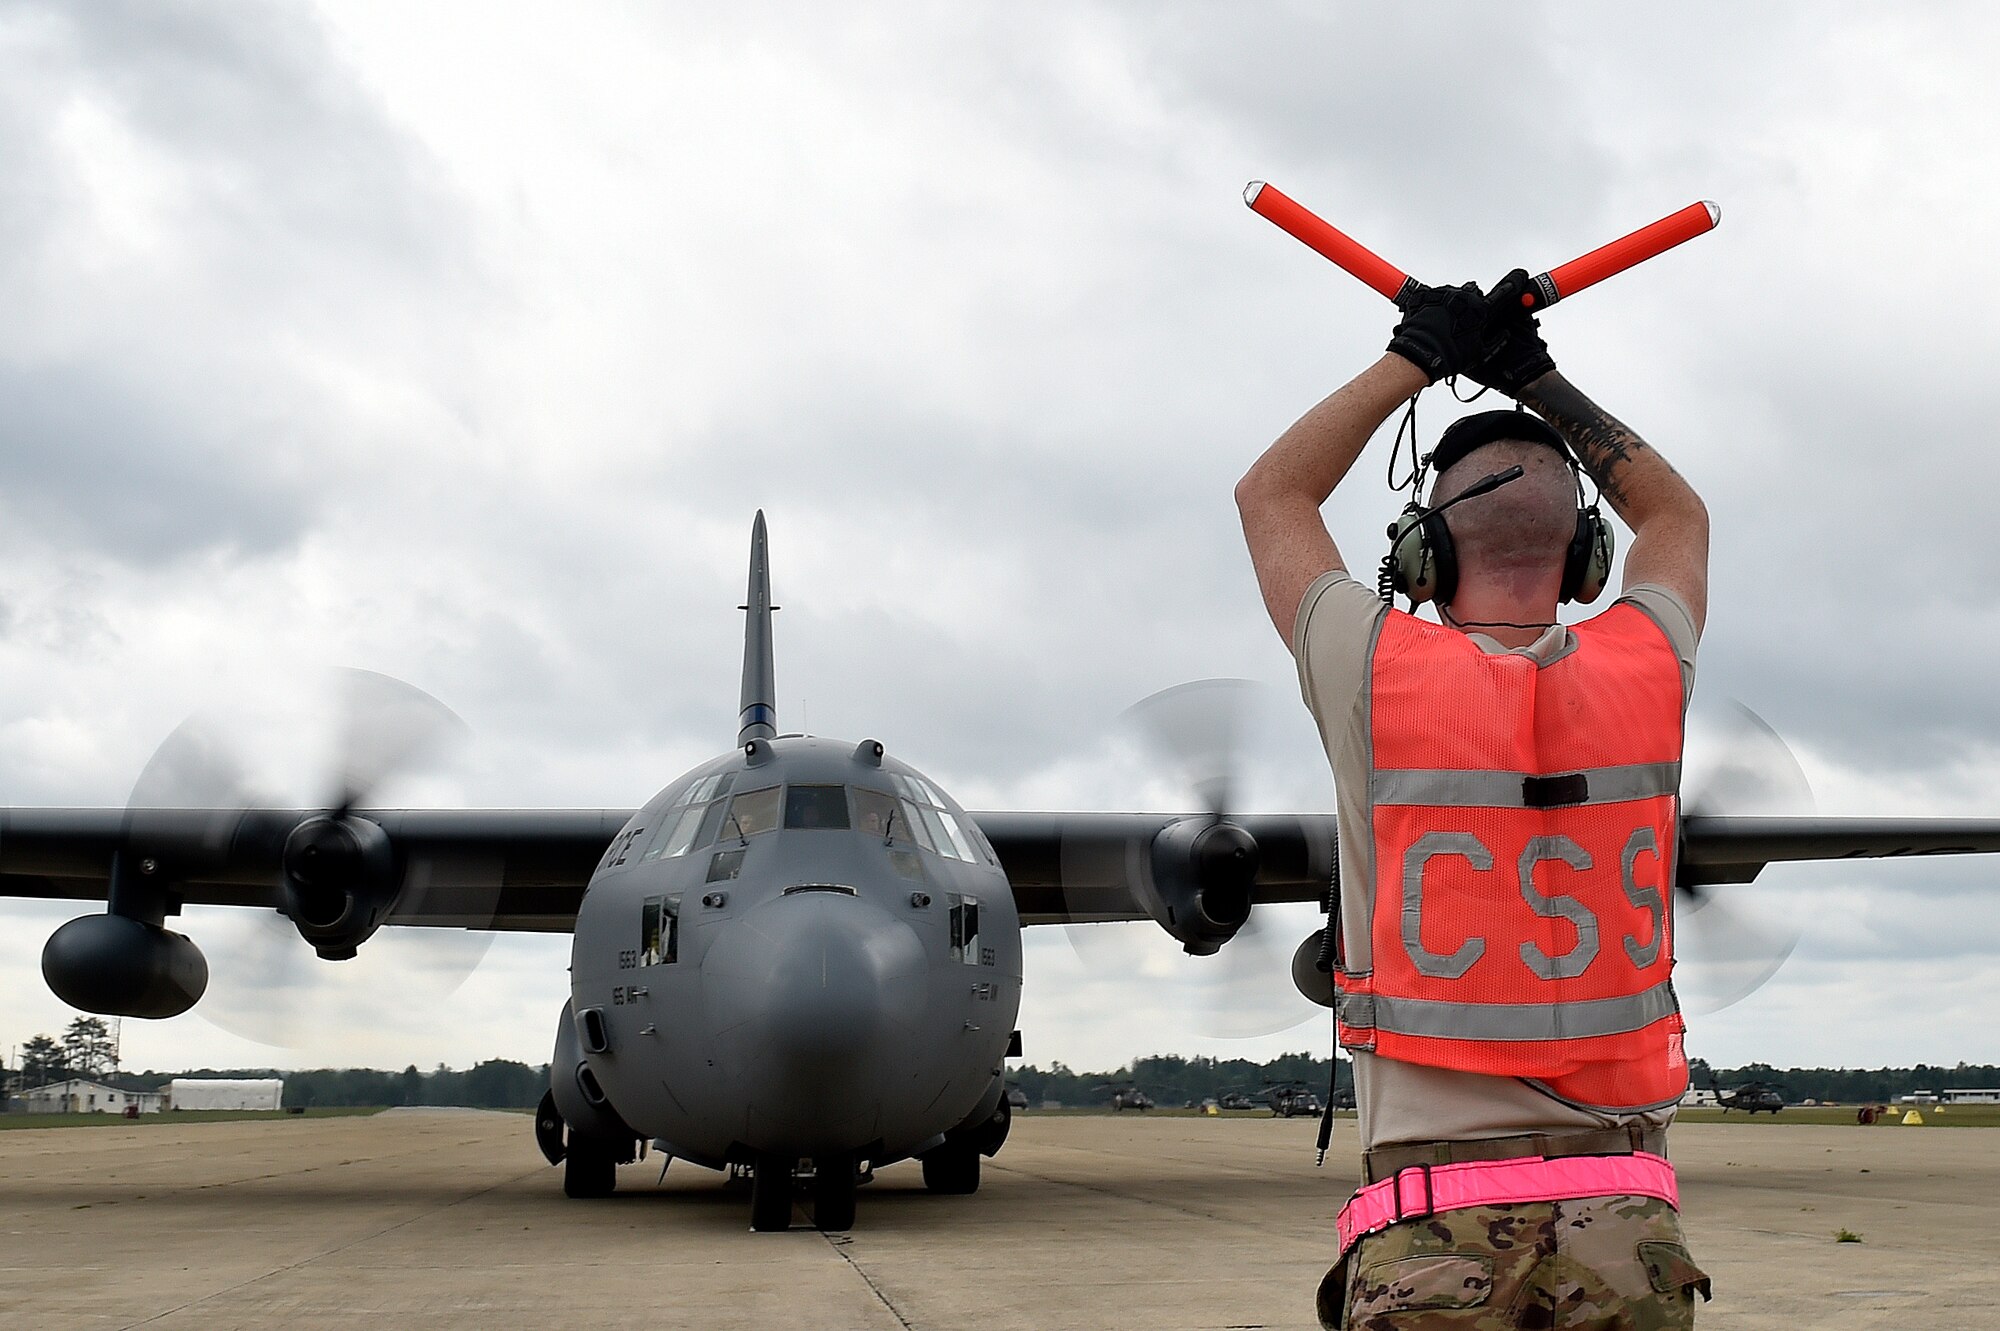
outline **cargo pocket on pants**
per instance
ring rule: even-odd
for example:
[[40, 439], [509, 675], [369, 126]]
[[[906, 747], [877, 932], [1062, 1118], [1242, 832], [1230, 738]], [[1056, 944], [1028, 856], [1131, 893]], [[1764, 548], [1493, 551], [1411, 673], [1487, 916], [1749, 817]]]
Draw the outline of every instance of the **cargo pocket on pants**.
[[1711, 1280], [1693, 1261], [1683, 1245], [1673, 1241], [1642, 1241], [1636, 1245], [1638, 1256], [1654, 1289], [1662, 1294], [1683, 1294], [1691, 1303], [1693, 1292], [1699, 1292], [1704, 1302], [1712, 1300]]
[[1365, 1325], [1368, 1318], [1392, 1313], [1473, 1308], [1485, 1305], [1494, 1288], [1493, 1262], [1490, 1257], [1468, 1254], [1446, 1253], [1408, 1256], [1374, 1264], [1354, 1273], [1348, 1305], [1349, 1325]]
[[1353, 1252], [1351, 1248], [1327, 1271], [1316, 1291], [1316, 1312], [1321, 1326], [1327, 1331], [1342, 1331], [1348, 1271]]

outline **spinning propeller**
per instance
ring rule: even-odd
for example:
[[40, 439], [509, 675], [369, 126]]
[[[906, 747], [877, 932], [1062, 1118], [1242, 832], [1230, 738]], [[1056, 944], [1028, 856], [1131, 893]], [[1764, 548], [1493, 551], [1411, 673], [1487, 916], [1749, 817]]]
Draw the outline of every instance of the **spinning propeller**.
[[1156, 790], [1192, 793], [1199, 811], [1155, 835], [1136, 833], [1117, 845], [1064, 840], [1061, 867], [1065, 883], [1096, 883], [1121, 871], [1155, 895], [1148, 907], [1187, 952], [1205, 958], [1191, 962], [1166, 952], [1165, 940], [1150, 931], [1087, 923], [1066, 926], [1073, 948], [1093, 976], [1147, 975], [1156, 991], [1169, 989], [1194, 1033], [1215, 1038], [1252, 1038], [1288, 1030], [1315, 1015], [1289, 983], [1289, 946], [1270, 912], [1311, 911], [1301, 907], [1251, 907], [1260, 851], [1254, 837], [1231, 818], [1242, 789], [1242, 736], [1265, 689], [1247, 680], [1211, 679], [1175, 686], [1145, 698], [1122, 714], [1117, 737], [1128, 756], [1166, 774]]
[[[1685, 1010], [1697, 1015], [1717, 1012], [1747, 997], [1774, 976], [1799, 942], [1804, 921], [1748, 884], [1717, 890], [1683, 868], [1678, 880], [1674, 916], [1676, 966], [1674, 982]], [[1766, 816], [1809, 815], [1814, 811], [1813, 793], [1801, 767], [1778, 733], [1747, 707], [1732, 700], [1718, 710], [1693, 709], [1689, 717], [1683, 785], [1682, 819], [1714, 815]]]
[[[1243, 732], [1261, 687], [1243, 680], [1204, 680], [1164, 690], [1127, 709], [1119, 736], [1129, 755], [1171, 775], [1163, 785], [1193, 793], [1200, 811], [1156, 833], [1157, 823], [1142, 824], [1125, 838], [1067, 838], [1062, 845], [1062, 879], [1070, 886], [1072, 917], [1088, 922], [1087, 892], [1110, 880], [1139, 884], [1146, 908], [1187, 952], [1220, 959], [1193, 962], [1171, 955], [1156, 933], [1085, 922], [1066, 926], [1073, 948], [1093, 977], [1144, 975], [1158, 989], [1176, 989], [1190, 1029], [1213, 1038], [1251, 1038], [1286, 1030], [1312, 1017], [1300, 994], [1330, 995], [1330, 977], [1316, 969], [1321, 934], [1312, 930], [1293, 948], [1291, 920], [1275, 928], [1274, 913], [1299, 912], [1300, 931], [1311, 930], [1308, 906], [1251, 906], [1258, 861], [1257, 841], [1232, 818], [1241, 789]], [[1718, 892], [1684, 865], [1676, 891], [1676, 987], [1691, 1014], [1715, 1013], [1752, 994], [1776, 973], [1799, 942], [1803, 922], [1774, 899], [1736, 885]], [[1733, 703], [1690, 713], [1683, 815], [1809, 815], [1814, 805], [1805, 775], [1782, 739], [1747, 707]]]
[[[352, 669], [336, 672], [332, 717], [293, 707], [273, 712], [243, 704], [195, 714], [168, 736], [144, 767], [128, 803], [128, 826], [166, 864], [199, 865], [241, 839], [283, 836], [278, 875], [282, 905], [274, 912], [219, 910], [184, 925], [209, 957], [210, 987], [195, 1011], [223, 1029], [265, 1045], [294, 1046], [304, 1036], [303, 1019], [331, 1008], [348, 1012], [359, 1002], [406, 1004], [442, 998], [457, 988], [490, 947], [490, 933], [465, 930], [399, 930], [369, 943], [363, 958], [356, 951], [397, 910], [420, 912], [441, 868], [421, 854], [400, 863], [381, 827], [356, 813], [385, 787], [432, 769], [467, 734], [462, 720], [429, 694], [385, 675]], [[305, 776], [321, 800], [302, 820], [296, 807], [264, 797], [269, 784], [299, 785], [302, 773], [251, 775], [243, 755], [297, 755], [322, 736], [328, 750], [317, 777]], [[343, 965], [320, 966], [313, 953]]]

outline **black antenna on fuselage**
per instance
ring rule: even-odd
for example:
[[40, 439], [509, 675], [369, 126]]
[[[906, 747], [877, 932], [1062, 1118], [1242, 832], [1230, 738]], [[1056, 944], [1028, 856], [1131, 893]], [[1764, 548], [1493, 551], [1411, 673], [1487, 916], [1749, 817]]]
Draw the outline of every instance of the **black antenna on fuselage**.
[[776, 735], [776, 698], [771, 613], [779, 608], [771, 604], [765, 516], [759, 509], [753, 525], [746, 604], [738, 608], [747, 611], [738, 738], [739, 747], [757, 739], [768, 739]]

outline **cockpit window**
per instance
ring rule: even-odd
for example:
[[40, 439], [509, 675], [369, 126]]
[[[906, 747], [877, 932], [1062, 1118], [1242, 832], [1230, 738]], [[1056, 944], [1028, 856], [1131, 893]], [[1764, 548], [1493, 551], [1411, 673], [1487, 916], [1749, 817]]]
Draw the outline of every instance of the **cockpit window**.
[[947, 858], [963, 858], [949, 837], [941, 821], [939, 810], [927, 805], [914, 805], [914, 811], [922, 820], [934, 849]]
[[706, 822], [711, 824], [719, 817], [723, 798], [728, 795], [735, 773], [720, 773], [701, 778], [683, 790], [658, 820], [657, 831], [643, 858], [647, 861], [681, 856], [713, 837], [713, 830], [706, 839], [699, 836]]
[[978, 830], [946, 809], [943, 797], [927, 780], [899, 773], [888, 773], [887, 777], [896, 794], [855, 788], [855, 813], [864, 831], [879, 831], [890, 843], [912, 844], [943, 857], [971, 863], [994, 863]]
[[779, 788], [772, 787], [738, 794], [730, 801], [729, 810], [716, 835], [718, 841], [733, 838], [747, 838], [775, 828], [777, 824]]
[[785, 805], [785, 828], [790, 829], [847, 829], [849, 825], [845, 787], [837, 785], [792, 785], [787, 790]]
[[893, 825], [896, 818], [897, 798], [887, 793], [856, 786], [853, 790], [853, 801], [856, 828], [864, 833], [892, 840], [898, 829]]
[[974, 843], [952, 813], [946, 810], [940, 809], [938, 815], [958, 852], [958, 858], [975, 863], [980, 861], [981, 856], [974, 847]]
[[889, 825], [889, 837], [891, 841], [899, 841], [914, 844], [927, 851], [934, 851], [935, 847], [929, 831], [916, 806], [906, 799], [895, 799], [895, 810]]

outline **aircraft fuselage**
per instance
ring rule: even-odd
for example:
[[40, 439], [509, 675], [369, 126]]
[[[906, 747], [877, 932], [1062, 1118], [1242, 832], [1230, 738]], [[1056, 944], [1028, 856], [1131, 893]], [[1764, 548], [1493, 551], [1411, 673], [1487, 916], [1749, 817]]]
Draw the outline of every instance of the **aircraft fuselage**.
[[[1002, 1062], [1019, 1009], [1021, 930], [1009, 884], [977, 825], [933, 783], [877, 746], [795, 736], [753, 741], [683, 775], [640, 810], [608, 848], [580, 905], [573, 941], [571, 1023], [577, 1042], [579, 1090], [678, 1157], [711, 1167], [775, 1157], [854, 1158], [875, 1164], [921, 1154], [979, 1114], [991, 1115], [1003, 1089]], [[554, 1079], [566, 1073], [560, 1031]]]

